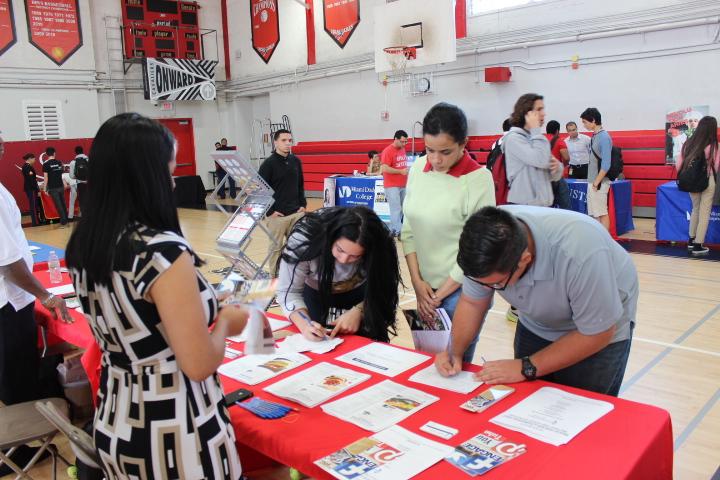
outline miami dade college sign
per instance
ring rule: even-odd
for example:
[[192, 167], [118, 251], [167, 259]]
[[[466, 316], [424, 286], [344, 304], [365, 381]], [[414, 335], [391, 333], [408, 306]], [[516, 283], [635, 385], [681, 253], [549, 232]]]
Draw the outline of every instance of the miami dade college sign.
[[280, 41], [279, 21], [278, 10], [278, 0], [251, 0], [250, 5], [252, 46], [255, 51], [267, 65]]
[[161, 58], [144, 58], [143, 63], [143, 77], [144, 97], [148, 100], [214, 100], [216, 96], [216, 90], [214, 78], [215, 69], [218, 63], [217, 61]]

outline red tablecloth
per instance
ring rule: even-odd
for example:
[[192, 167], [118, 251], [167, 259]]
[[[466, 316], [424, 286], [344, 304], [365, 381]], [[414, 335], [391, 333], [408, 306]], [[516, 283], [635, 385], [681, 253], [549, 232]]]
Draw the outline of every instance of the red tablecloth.
[[[35, 309], [36, 321], [46, 326], [48, 333], [85, 350], [81, 358], [81, 362], [90, 382], [94, 402], [99, 385], [101, 353], [84, 314], [72, 309], [68, 310], [75, 321], [71, 324], [67, 324], [58, 319], [53, 318], [52, 314], [42, 306], [40, 302], [36, 301]], [[35, 276], [45, 288], [55, 287], [71, 283], [71, 278], [67, 273], [63, 273], [63, 281], [58, 284], [51, 284], [49, 277], [49, 271], [34, 271]]]
[[[487, 428], [528, 446], [527, 453], [483, 475], [486, 479], [563, 479], [567, 478], [598, 479], [672, 479], [673, 443], [670, 417], [667, 411], [651, 406], [540, 381], [515, 384], [516, 392], [482, 413], [475, 414], [461, 410], [458, 406], [474, 394], [465, 395], [410, 382], [407, 377], [430, 364], [430, 359], [423, 364], [391, 379], [396, 382], [439, 396], [440, 400], [398, 424], [430, 439], [456, 446]], [[240, 449], [242, 462], [247, 466], [254, 463], [252, 450], [318, 479], [331, 479], [330, 475], [314, 465], [314, 461], [360, 438], [373, 433], [323, 413], [320, 407], [307, 408], [264, 392], [262, 388], [280, 379], [298, 372], [321, 360], [335, 363], [334, 358], [369, 342], [366, 338], [350, 336], [335, 351], [322, 355], [306, 353], [313, 361], [266, 382], [250, 387], [221, 375], [226, 393], [241, 387], [251, 389], [259, 397], [296, 407], [301, 411], [279, 420], [263, 420], [238, 407], [229, 408]], [[611, 402], [616, 408], [582, 432], [567, 445], [556, 447], [489, 423], [490, 419], [517, 403], [541, 387], [552, 385], [574, 393]], [[416, 477], [420, 479], [468, 479], [467, 475], [443, 460]], [[418, 428], [430, 420], [459, 429], [459, 433], [448, 442], [421, 432]], [[371, 379], [348, 391], [344, 395], [355, 393], [387, 378], [373, 373]], [[336, 363], [346, 368], [355, 368], [341, 362]], [[478, 366], [469, 366], [468, 370], [478, 370]]]

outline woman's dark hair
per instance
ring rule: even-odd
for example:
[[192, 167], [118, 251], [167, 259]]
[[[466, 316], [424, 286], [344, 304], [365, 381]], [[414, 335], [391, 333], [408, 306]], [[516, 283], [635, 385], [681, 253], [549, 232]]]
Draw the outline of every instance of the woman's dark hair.
[[683, 161], [681, 170], [686, 168], [692, 163], [691, 160], [704, 156], [704, 149], [710, 146], [709, 156], [707, 156], [708, 162], [714, 162], [718, 146], [718, 124], [716, 118], [712, 116], [704, 116], [699, 122], [693, 134], [683, 145], [682, 149]]
[[370, 150], [367, 154], [369, 159], [373, 159], [375, 155], [378, 155], [378, 151], [374, 150]]
[[69, 240], [66, 255], [68, 266], [80, 270], [84, 268], [88, 275], [88, 281], [104, 285], [108, 284], [115, 264], [116, 252], [130, 251], [130, 242], [127, 235], [120, 235], [127, 229], [137, 223], [157, 230], [181, 233], [173, 193], [172, 180], [168, 165], [174, 157], [175, 140], [171, 132], [159, 123], [136, 113], [124, 113], [108, 119], [99, 129], [93, 141], [89, 156], [87, 198], [81, 219]]
[[423, 135], [431, 135], [435, 136], [444, 133], [452, 137], [456, 143], [461, 144], [467, 139], [467, 134], [468, 128], [467, 123], [467, 119], [464, 113], [459, 107], [443, 102], [433, 106], [426, 114], [423, 121]]
[[395, 335], [396, 313], [398, 302], [398, 287], [401, 281], [398, 258], [395, 243], [390, 231], [373, 211], [363, 206], [347, 207], [330, 207], [306, 214], [293, 228], [291, 237], [301, 241], [293, 247], [287, 246], [280, 258], [286, 262], [297, 266], [298, 262], [318, 260], [319, 292], [323, 322], [327, 318], [335, 264], [335, 259], [332, 253], [333, 244], [340, 238], [345, 238], [362, 246], [364, 251], [359, 267], [366, 275], [363, 322], [362, 327], [363, 331], [368, 337], [378, 341], [388, 342], [390, 333]]
[[35, 155], [32, 153], [27, 153], [21, 158], [26, 161], [32, 158], [35, 158]]
[[557, 120], [552, 120], [547, 123], [546, 128], [546, 133], [554, 135], [559, 134], [560, 130], [560, 124]]
[[534, 103], [538, 100], [543, 100], [544, 97], [538, 94], [532, 93], [528, 93], [519, 97], [515, 104], [513, 112], [510, 117], [510, 124], [514, 127], [524, 128], [526, 122], [525, 119], [525, 115], [534, 108]]
[[477, 278], [486, 277], [495, 273], [509, 273], [518, 263], [522, 254], [528, 245], [527, 233], [521, 223], [510, 212], [494, 207], [484, 207], [472, 215], [467, 221], [461, 234], [457, 259], [458, 264], [466, 276]]
[[581, 114], [580, 118], [589, 122], [593, 122], [597, 125], [602, 125], [602, 118], [601, 114], [597, 108], [593, 107], [586, 108]]

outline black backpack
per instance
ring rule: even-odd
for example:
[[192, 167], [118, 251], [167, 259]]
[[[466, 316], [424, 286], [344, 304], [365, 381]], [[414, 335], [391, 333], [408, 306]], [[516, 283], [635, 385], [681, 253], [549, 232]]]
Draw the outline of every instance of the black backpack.
[[491, 171], [492, 171], [495, 164], [497, 160], [502, 154], [501, 142], [500, 139], [496, 142], [494, 147], [488, 155], [486, 162], [486, 168]]
[[[606, 173], [606, 177], [613, 181], [617, 179], [623, 171], [623, 165], [622, 152], [621, 148], [612, 145], [611, 154], [611, 164], [609, 169]], [[598, 172], [601, 168], [602, 158], [600, 158], [592, 147], [592, 139], [591, 141], [591, 151], [596, 158], [598, 162]]]
[[676, 180], [679, 190], [691, 193], [699, 193], [705, 191], [709, 185], [709, 179], [707, 169], [707, 160], [703, 151], [698, 157], [685, 161], [681, 167]]
[[88, 177], [88, 168], [89, 166], [88, 162], [88, 158], [84, 156], [80, 156], [75, 159], [74, 173], [75, 179], [83, 181], [87, 181]]

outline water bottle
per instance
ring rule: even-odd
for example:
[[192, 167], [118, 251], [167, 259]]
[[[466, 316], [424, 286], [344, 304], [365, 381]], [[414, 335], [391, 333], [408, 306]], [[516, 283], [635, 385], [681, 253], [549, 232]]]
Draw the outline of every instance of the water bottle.
[[62, 279], [62, 274], [60, 268], [60, 262], [58, 257], [55, 251], [51, 251], [48, 258], [49, 274], [51, 283], [61, 283]]

